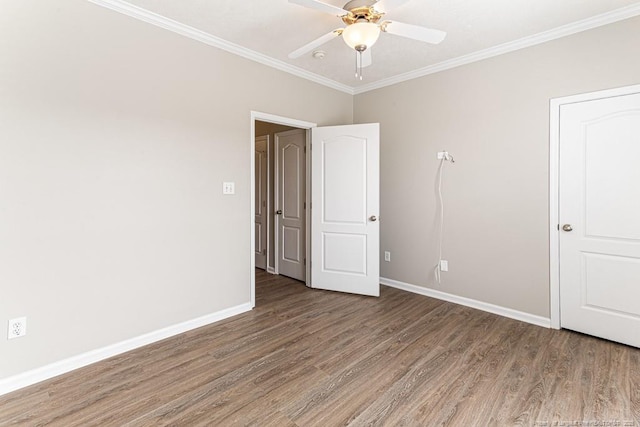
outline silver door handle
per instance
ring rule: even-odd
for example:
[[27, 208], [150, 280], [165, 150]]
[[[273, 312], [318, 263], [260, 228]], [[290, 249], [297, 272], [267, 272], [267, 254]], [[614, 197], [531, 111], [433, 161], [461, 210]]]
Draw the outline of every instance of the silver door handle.
[[378, 218], [374, 215], [373, 215], [368, 219], [373, 222], [377, 221]]
[[277, 216], [278, 215], [282, 215], [282, 210], [280, 209], [275, 212]]
[[565, 224], [562, 226], [562, 230], [566, 232], [571, 232], [573, 229], [571, 225], [572, 224]]

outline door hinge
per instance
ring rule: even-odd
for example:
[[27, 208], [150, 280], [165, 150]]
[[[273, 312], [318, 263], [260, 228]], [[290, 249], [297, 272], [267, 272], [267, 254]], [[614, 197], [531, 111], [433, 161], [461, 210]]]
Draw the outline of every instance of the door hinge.
[[303, 202], [303, 209], [306, 209], [306, 202]]

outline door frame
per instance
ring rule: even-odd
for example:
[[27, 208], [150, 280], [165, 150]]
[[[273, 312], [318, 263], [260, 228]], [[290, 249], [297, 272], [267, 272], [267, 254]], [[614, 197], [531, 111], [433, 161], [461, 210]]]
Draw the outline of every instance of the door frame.
[[[265, 271], [268, 271], [269, 267], [269, 244], [268, 244], [270, 236], [269, 235], [269, 225], [270, 225], [268, 212], [270, 211], [271, 207], [269, 201], [269, 188], [268, 181], [270, 172], [269, 168], [270, 154], [269, 146], [270, 140], [269, 135], [257, 136], [259, 137], [254, 138], [254, 154], [255, 152], [255, 139], [262, 138], [266, 138], [266, 193], [266, 201], [264, 209], [266, 218], [265, 219], [266, 236], [265, 240], [266, 248], [265, 252], [266, 256], [265, 267]], [[254, 184], [254, 192], [255, 190], [255, 182]], [[255, 248], [255, 240], [254, 242], [254, 250]], [[255, 161], [255, 154], [254, 156], [254, 163]], [[254, 219], [255, 217], [255, 210], [254, 212]], [[255, 180], [255, 173], [254, 178]], [[255, 250], [254, 255], [255, 257]]]
[[[250, 299], [251, 307], [255, 308], [255, 120], [294, 127], [306, 130], [306, 145], [310, 148], [310, 129], [316, 127], [316, 123], [276, 115], [252, 110], [250, 113], [250, 165], [249, 169], [250, 173], [250, 258]], [[306, 256], [308, 261], [310, 258], [310, 208], [305, 210], [305, 219], [307, 226], [305, 231], [306, 243]], [[310, 207], [310, 198], [311, 194], [310, 183], [310, 179], [307, 179], [305, 186], [307, 207]], [[305, 162], [307, 169], [306, 173], [308, 178], [311, 169], [310, 162], [310, 149], [307, 149]], [[307, 262], [306, 269], [306, 277], [307, 285], [310, 278], [310, 262]]]
[[549, 166], [549, 230], [550, 304], [550, 323], [552, 329], [561, 329], [560, 306], [560, 237], [559, 226], [560, 222], [559, 213], [560, 202], [559, 195], [559, 171], [560, 161], [559, 157], [560, 141], [560, 126], [561, 122], [560, 111], [563, 105], [569, 104], [640, 93], [640, 84], [616, 88], [552, 99], [550, 99], [550, 119], [549, 123], [550, 137]]

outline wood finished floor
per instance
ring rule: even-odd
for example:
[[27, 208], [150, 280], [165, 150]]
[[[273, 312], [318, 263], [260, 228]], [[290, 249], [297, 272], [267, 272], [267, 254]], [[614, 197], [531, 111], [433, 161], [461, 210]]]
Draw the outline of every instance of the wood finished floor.
[[381, 425], [386, 426], [555, 426], [640, 426], [640, 350], [567, 331], [550, 330], [468, 308], [384, 287], [380, 299], [312, 290], [293, 280], [257, 271], [256, 310], [127, 353], [7, 395], [0, 397], [0, 425], [99, 426], [195, 425], [212, 426], [243, 425], [292, 427], [299, 426]]

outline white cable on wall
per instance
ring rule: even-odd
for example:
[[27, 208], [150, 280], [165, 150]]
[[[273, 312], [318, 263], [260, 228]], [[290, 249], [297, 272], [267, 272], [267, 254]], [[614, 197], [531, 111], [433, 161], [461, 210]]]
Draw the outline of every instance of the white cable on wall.
[[438, 247], [438, 256], [437, 263], [434, 269], [434, 273], [439, 286], [441, 283], [441, 271], [442, 249], [443, 243], [444, 221], [444, 205], [442, 191], [442, 181], [444, 165], [445, 161], [455, 162], [453, 156], [446, 151], [438, 152], [438, 157], [440, 160], [437, 179], [437, 190], [438, 202], [440, 206], [439, 228]]

